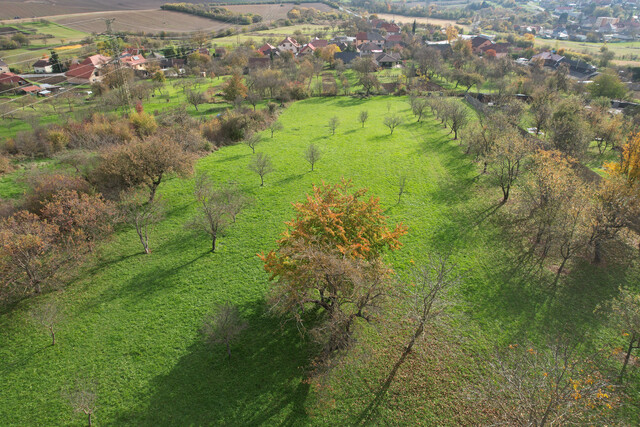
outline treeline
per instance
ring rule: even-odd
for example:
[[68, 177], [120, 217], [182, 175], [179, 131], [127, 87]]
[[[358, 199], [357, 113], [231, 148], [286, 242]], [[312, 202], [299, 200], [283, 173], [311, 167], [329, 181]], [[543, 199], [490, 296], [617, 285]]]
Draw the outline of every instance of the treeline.
[[235, 13], [227, 9], [222, 7], [204, 4], [176, 3], [168, 3], [161, 6], [161, 9], [186, 13], [211, 19], [242, 25], [249, 25], [253, 23], [261, 22], [263, 18], [257, 14], [247, 13], [245, 14]]
[[[230, 5], [240, 5], [263, 4], [275, 4], [279, 5], [284, 3], [283, 2], [274, 0], [263, 0], [249, 1], [243, 0], [235, 1], [231, 0], [231, 1], [228, 0], [223, 2], [216, 2], [215, 4], [219, 6]], [[307, 3], [322, 3], [332, 8], [337, 9], [340, 7], [338, 2], [327, 0], [295, 0], [290, 2], [297, 5]]]
[[369, 2], [353, 1], [354, 5], [366, 8], [370, 13], [386, 13], [412, 17], [428, 17], [442, 19], [449, 19], [456, 20], [462, 18], [469, 18], [473, 16], [474, 11], [467, 8], [453, 8], [437, 9], [434, 4], [429, 7], [419, 6], [415, 6], [411, 7], [405, 4], [397, 2], [391, 2], [375, 1]]

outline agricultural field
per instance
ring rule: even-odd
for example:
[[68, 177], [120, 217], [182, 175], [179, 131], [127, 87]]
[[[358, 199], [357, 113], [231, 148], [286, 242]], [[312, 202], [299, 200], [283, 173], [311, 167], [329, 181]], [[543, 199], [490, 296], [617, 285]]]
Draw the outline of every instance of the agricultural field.
[[[612, 62], [619, 65], [627, 65], [636, 66], [640, 65], [640, 41], [635, 42], [616, 42], [606, 43], [606, 47], [615, 53], [615, 57]], [[547, 46], [555, 50], [565, 49], [588, 54], [595, 56], [599, 53], [603, 43], [576, 42], [572, 41], [550, 40], [549, 39], [535, 38], [535, 46], [540, 47]]]
[[144, 9], [158, 8], [168, 1], [162, 0], [138, 0], [125, 2], [121, 1], [85, 0], [56, 0], [55, 2], [33, 1], [22, 1], [0, 0], [0, 20], [5, 19], [12, 19], [18, 17], [25, 19], [75, 13], [89, 12], [111, 10], [121, 10]]
[[[73, 43], [81, 40], [90, 35], [88, 33], [69, 28], [54, 22], [45, 22], [33, 21], [35, 22], [12, 23], [8, 26], [32, 34], [45, 34], [53, 36], [52, 38], [40, 39], [36, 37], [31, 39], [30, 45], [22, 48], [2, 51], [0, 49], [0, 57], [13, 68], [29, 70], [32, 63], [43, 56], [43, 54], [49, 54], [49, 45], [52, 49], [58, 46], [56, 49], [61, 58], [77, 55], [78, 56], [83, 53], [83, 46], [78, 44], [74, 45]], [[60, 47], [63, 43], [67, 46]]]
[[[115, 10], [74, 13], [62, 12], [46, 17], [50, 20], [75, 30], [88, 33], [100, 33], [106, 29], [104, 19], [115, 19], [112, 25], [114, 31], [136, 32], [141, 31], [155, 33], [162, 31], [169, 32], [217, 31], [234, 26], [234, 25], [189, 14], [157, 9], [144, 9], [140, 8], [135, 10]], [[253, 13], [261, 15], [265, 23], [286, 18], [287, 14], [295, 5], [291, 3], [284, 3], [279, 5], [225, 5], [224, 7], [236, 13]], [[326, 12], [332, 9], [322, 3], [305, 3], [297, 7], [312, 7], [321, 11]], [[6, 21], [12, 23], [17, 21]]]
[[455, 26], [459, 26], [467, 30], [470, 28], [468, 25], [464, 25], [456, 24], [455, 20], [440, 19], [436, 18], [403, 16], [402, 15], [378, 13], [377, 15], [379, 18], [404, 24], [405, 23], [410, 24], [414, 22], [414, 19], [418, 23], [424, 24], [428, 24], [439, 25], [443, 27], [446, 27], [451, 25]]

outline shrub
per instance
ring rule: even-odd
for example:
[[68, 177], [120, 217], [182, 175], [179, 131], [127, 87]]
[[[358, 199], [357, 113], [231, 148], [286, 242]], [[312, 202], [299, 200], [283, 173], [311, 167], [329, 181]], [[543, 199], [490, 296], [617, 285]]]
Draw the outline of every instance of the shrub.
[[63, 130], [59, 129], [49, 130], [47, 134], [47, 139], [51, 147], [51, 152], [55, 153], [65, 149], [69, 142], [69, 137]]
[[289, 82], [285, 87], [282, 92], [285, 93], [289, 96], [289, 99], [296, 100], [300, 100], [308, 98], [309, 95], [305, 86], [300, 82]]
[[0, 175], [10, 172], [12, 168], [11, 164], [8, 158], [2, 155], [0, 155]]
[[139, 137], [143, 138], [152, 134], [157, 130], [158, 126], [154, 117], [143, 112], [135, 112], [131, 113], [130, 118], [130, 122]]
[[62, 191], [75, 191], [79, 193], [88, 193], [92, 190], [89, 185], [84, 179], [64, 173], [56, 173], [52, 174], [37, 174], [27, 178], [28, 183], [31, 190], [27, 193], [23, 208], [33, 213], [39, 214], [44, 206], [51, 201], [54, 195]]

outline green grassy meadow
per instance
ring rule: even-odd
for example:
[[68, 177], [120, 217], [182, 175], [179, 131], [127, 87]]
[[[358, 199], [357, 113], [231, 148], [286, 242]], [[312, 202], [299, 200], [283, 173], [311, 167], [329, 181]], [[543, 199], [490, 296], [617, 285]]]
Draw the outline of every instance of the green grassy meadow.
[[[96, 383], [98, 398], [96, 425], [352, 425], [373, 395], [371, 384], [386, 374], [387, 365], [374, 364], [363, 373], [340, 370], [332, 380], [337, 401], [323, 407], [321, 396], [304, 381], [314, 349], [291, 322], [285, 324], [269, 315], [264, 302], [268, 279], [256, 254], [274, 248], [286, 220], [293, 218], [292, 202], [302, 200], [316, 182], [334, 183], [344, 177], [378, 197], [390, 223], [404, 222], [409, 229], [402, 248], [386, 257], [401, 278], [415, 265], [423, 264], [431, 252], [451, 253], [464, 279], [455, 305], [462, 336], [473, 336], [475, 324], [493, 341], [504, 343], [524, 335], [533, 338], [562, 324], [575, 327], [576, 333], [603, 328], [593, 313], [595, 303], [616, 291], [607, 283], [624, 283], [634, 276], [626, 269], [603, 270], [587, 266], [571, 273], [567, 286], [552, 301], [523, 274], [515, 273], [500, 227], [486, 219], [500, 198], [499, 191], [477, 184], [477, 170], [459, 146], [431, 116], [416, 124], [406, 97], [378, 97], [365, 100], [341, 98], [316, 98], [295, 102], [279, 116], [285, 128], [270, 138], [267, 131], [257, 150], [271, 155], [275, 171], [265, 177], [265, 187], [247, 167], [252, 157], [250, 148], [240, 145], [222, 148], [199, 161], [196, 169], [220, 183], [234, 179], [254, 202], [219, 239], [216, 254], [208, 253], [210, 241], [183, 228], [197, 208], [192, 197], [193, 179], [168, 179], [158, 190], [166, 204], [166, 217], [150, 234], [151, 255], [143, 255], [134, 230], [125, 226], [103, 243], [65, 289], [34, 298], [0, 316], [0, 417], [9, 425], [85, 425], [84, 415], [74, 413], [63, 396], [78, 378]], [[463, 344], [468, 353], [420, 364], [421, 356], [433, 361], [433, 355], [415, 354], [403, 369], [402, 378], [428, 379], [434, 388], [413, 384], [414, 389], [389, 389], [390, 398], [376, 410], [375, 424], [394, 425], [400, 420], [441, 425], [479, 421], [471, 414], [458, 412], [459, 404], [448, 391], [470, 385], [477, 374], [470, 366], [472, 352], [482, 352], [484, 341]], [[236, 303], [249, 326], [233, 345], [231, 362], [226, 361], [223, 347], [210, 349], [198, 335], [203, 319], [216, 303]], [[64, 314], [53, 348], [46, 330], [34, 326], [28, 313], [47, 300], [56, 300]], [[310, 143], [318, 144], [324, 155], [312, 173], [302, 155]], [[406, 120], [391, 136], [382, 123], [384, 115], [397, 112]], [[410, 177], [406, 192], [398, 203], [394, 177], [405, 172]], [[361, 339], [379, 350], [385, 345], [374, 331], [367, 329]], [[335, 136], [325, 126], [333, 115], [341, 120]], [[370, 116], [363, 129], [357, 119], [360, 110], [368, 110]]]
[[[8, 25], [30, 34], [30, 45], [18, 49], [6, 50], [0, 50], [0, 57], [13, 68], [28, 72], [31, 68], [32, 63], [41, 58], [44, 54], [49, 55], [50, 50], [57, 46], [74, 43], [87, 37], [89, 34], [81, 31], [75, 30], [53, 22], [41, 22], [37, 21], [28, 23], [11, 23]], [[59, 58], [64, 59], [70, 56], [81, 54], [81, 49], [65, 50], [58, 50]], [[44, 44], [44, 40], [37, 38], [36, 34], [47, 34], [54, 37], [48, 38]]]

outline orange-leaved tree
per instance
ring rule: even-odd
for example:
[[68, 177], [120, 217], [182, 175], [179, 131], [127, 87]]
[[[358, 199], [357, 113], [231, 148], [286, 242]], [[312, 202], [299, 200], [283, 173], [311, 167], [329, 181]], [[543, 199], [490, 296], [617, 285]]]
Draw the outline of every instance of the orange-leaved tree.
[[[622, 148], [622, 154], [619, 162], [615, 163], [607, 163], [605, 167], [608, 173], [608, 177], [604, 181], [601, 193], [609, 197], [607, 198], [609, 210], [614, 212], [621, 225], [628, 226], [635, 229], [640, 228], [640, 133], [635, 133], [630, 136], [627, 142]], [[613, 202], [608, 200], [613, 198]]]
[[358, 319], [369, 321], [374, 319], [388, 293], [388, 277], [391, 270], [382, 263], [381, 256], [385, 250], [397, 250], [401, 245], [399, 238], [408, 231], [401, 223], [390, 229], [376, 197], [365, 198], [367, 189], [352, 190], [352, 182], [344, 180], [334, 185], [324, 184], [313, 187], [313, 191], [305, 201], [293, 204], [297, 217], [286, 224], [288, 228], [278, 242], [278, 248], [260, 256], [272, 282], [270, 299], [275, 310], [281, 313], [292, 313], [303, 328], [306, 322], [302, 316], [306, 308], [314, 307], [321, 310], [321, 321], [315, 323], [310, 333], [330, 351], [346, 347], [351, 341], [354, 323]]

